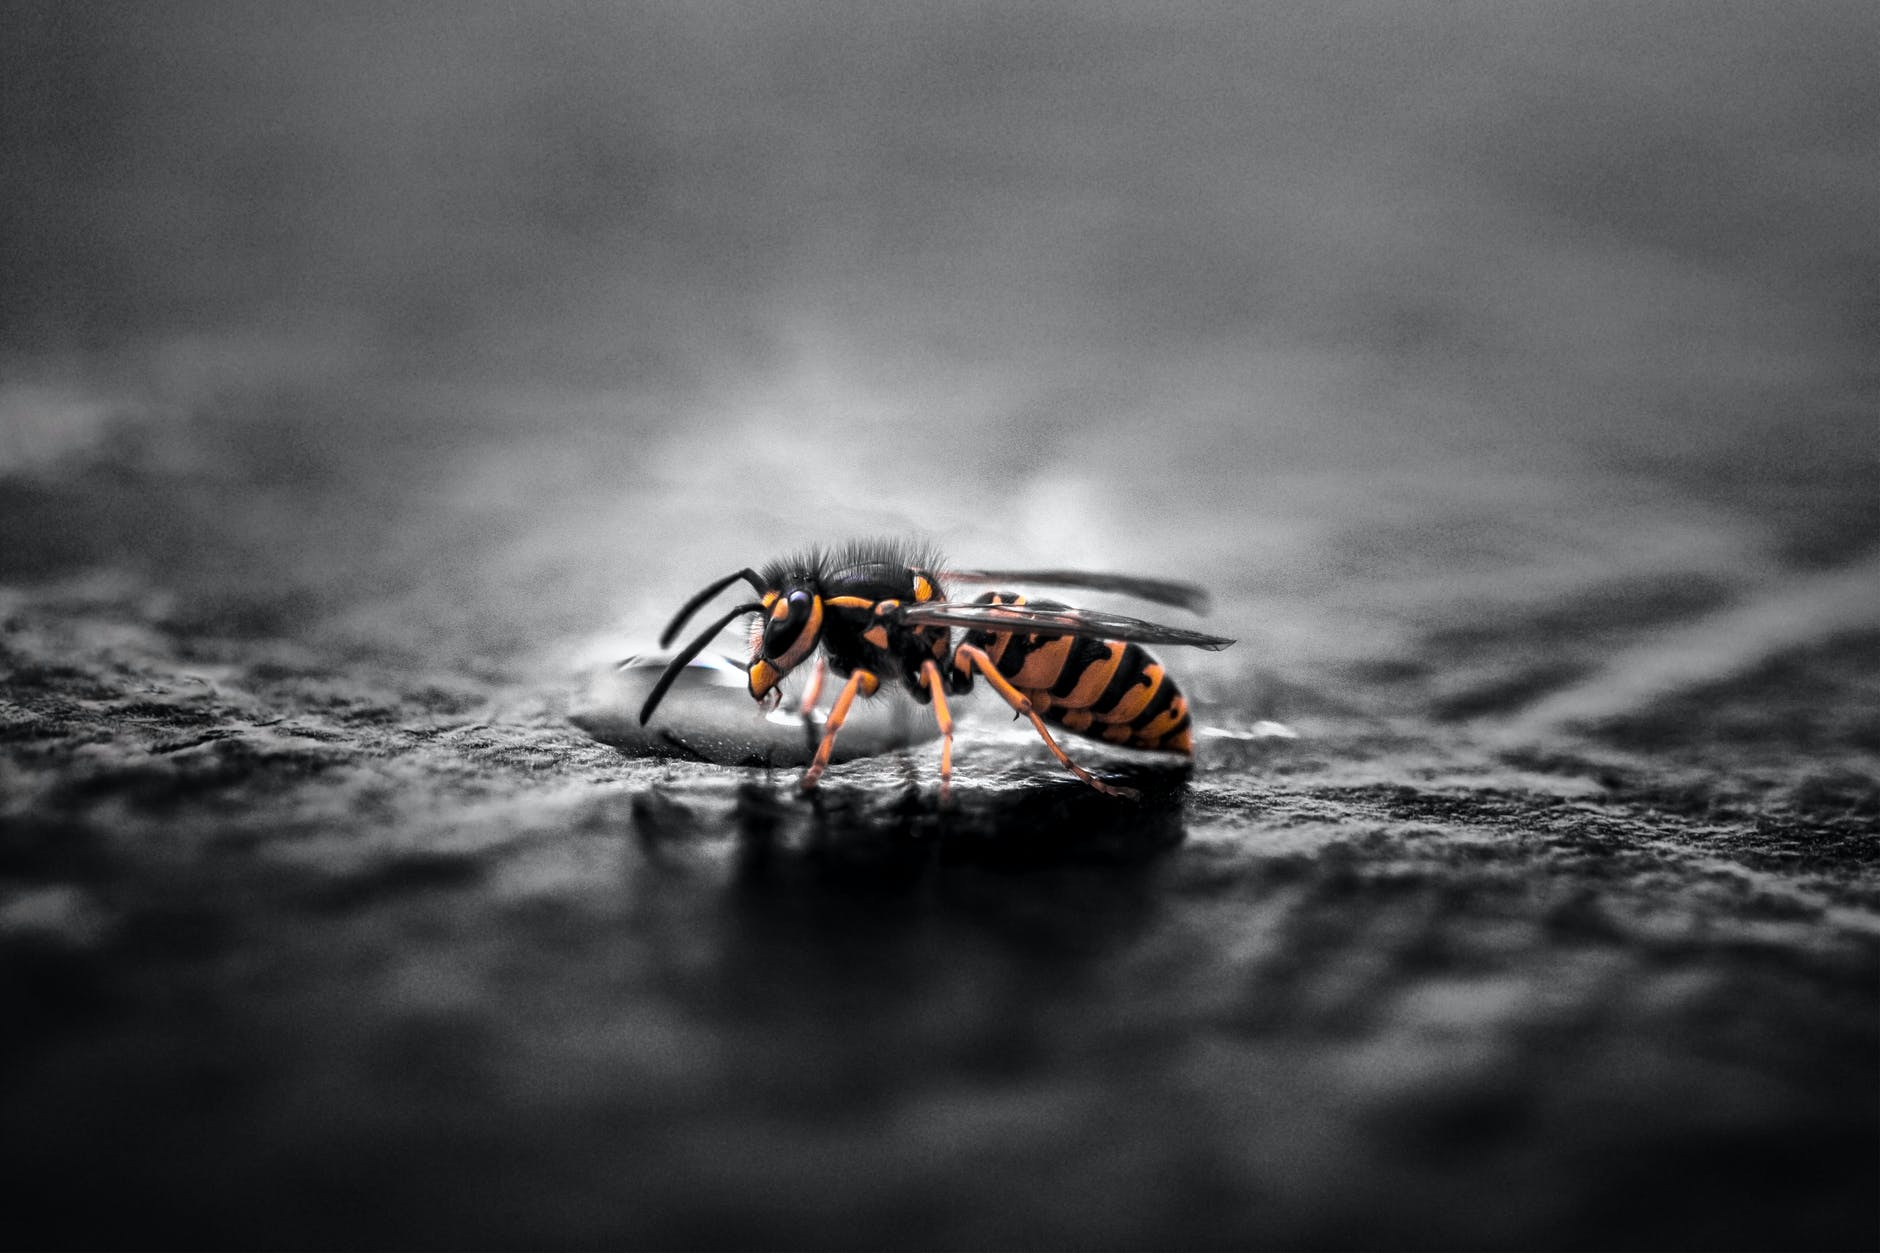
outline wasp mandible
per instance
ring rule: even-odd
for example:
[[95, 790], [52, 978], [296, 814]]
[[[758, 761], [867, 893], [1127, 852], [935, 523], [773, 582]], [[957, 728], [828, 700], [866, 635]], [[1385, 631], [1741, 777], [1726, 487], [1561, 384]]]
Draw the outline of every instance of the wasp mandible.
[[942, 738], [941, 789], [945, 796], [951, 780], [953, 723], [946, 698], [966, 694], [981, 677], [1019, 714], [1026, 717], [1060, 763], [1100, 792], [1134, 798], [1134, 791], [1101, 781], [1070, 758], [1045, 724], [1111, 744], [1191, 756], [1194, 746], [1188, 702], [1167, 671], [1141, 644], [1175, 644], [1219, 651], [1234, 640], [1002, 591], [989, 591], [964, 604], [947, 599], [946, 582], [1005, 582], [1087, 587], [1198, 610], [1206, 606], [1206, 592], [1186, 583], [1116, 574], [1062, 570], [1002, 571], [944, 570], [937, 554], [898, 543], [877, 541], [809, 551], [756, 569], [744, 568], [711, 583], [683, 604], [660, 638], [665, 648], [700, 607], [741, 579], [758, 597], [729, 609], [673, 658], [642, 705], [639, 722], [646, 724], [679, 674], [733, 619], [752, 614], [749, 693], [760, 702], [782, 701], [779, 684], [797, 665], [817, 656], [801, 709], [807, 716], [819, 697], [825, 668], [846, 680], [828, 714], [816, 752], [800, 783], [813, 790], [829, 762], [835, 741], [856, 697], [871, 697], [884, 682], [898, 681], [919, 703], [932, 705]]

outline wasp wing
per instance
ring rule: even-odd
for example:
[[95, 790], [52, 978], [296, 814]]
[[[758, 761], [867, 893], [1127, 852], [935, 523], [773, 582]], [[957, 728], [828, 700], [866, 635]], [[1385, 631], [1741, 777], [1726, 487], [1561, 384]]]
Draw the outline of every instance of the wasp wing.
[[1183, 608], [1198, 613], [1206, 613], [1209, 603], [1209, 593], [1199, 586], [1181, 581], [1160, 579], [1110, 572], [1057, 569], [988, 571], [950, 569], [942, 573], [942, 578], [963, 582], [987, 584], [1028, 584], [1076, 587], [1123, 594], [1157, 603]]
[[1158, 644], [1185, 645], [1217, 652], [1236, 642], [1232, 639], [1176, 628], [1118, 614], [1077, 608], [1055, 609], [1008, 605], [937, 603], [930, 602], [902, 607], [899, 616], [909, 626], [943, 626], [1048, 636], [1074, 636]]

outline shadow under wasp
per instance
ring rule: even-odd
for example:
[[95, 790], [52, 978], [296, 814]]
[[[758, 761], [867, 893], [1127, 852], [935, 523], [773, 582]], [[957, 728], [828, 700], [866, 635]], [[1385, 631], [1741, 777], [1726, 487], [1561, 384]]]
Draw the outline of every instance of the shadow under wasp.
[[1174, 644], [1219, 651], [1234, 640], [1003, 591], [987, 591], [969, 603], [948, 600], [946, 583], [1021, 583], [1084, 587], [1197, 610], [1206, 608], [1206, 592], [1186, 583], [1118, 574], [1064, 570], [996, 571], [944, 570], [937, 554], [894, 541], [858, 541], [833, 550], [813, 549], [754, 570], [746, 567], [711, 583], [684, 603], [660, 637], [665, 648], [704, 603], [742, 579], [759, 597], [727, 610], [672, 659], [642, 705], [640, 723], [648, 722], [676, 678], [722, 629], [740, 616], [753, 615], [748, 690], [760, 702], [781, 702], [780, 682], [813, 654], [816, 662], [801, 705], [806, 716], [819, 700], [825, 669], [844, 679], [801, 785], [813, 790], [829, 762], [835, 740], [857, 696], [871, 697], [885, 681], [898, 681], [919, 703], [932, 705], [942, 738], [941, 792], [950, 788], [953, 724], [946, 697], [966, 694], [980, 676], [1020, 715], [1026, 716], [1057, 760], [1090, 786], [1107, 794], [1135, 798], [1136, 791], [1101, 781], [1068, 757], [1046, 725], [1120, 746], [1192, 756], [1193, 738], [1187, 698], [1143, 644]]

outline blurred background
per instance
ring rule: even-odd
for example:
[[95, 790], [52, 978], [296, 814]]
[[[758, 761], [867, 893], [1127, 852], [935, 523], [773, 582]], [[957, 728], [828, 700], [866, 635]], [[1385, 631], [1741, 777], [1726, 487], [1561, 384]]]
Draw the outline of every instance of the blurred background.
[[103, 545], [188, 599], [293, 601], [295, 630], [556, 666], [593, 635], [644, 633], [692, 585], [805, 540], [917, 533], [971, 565], [1062, 563], [1163, 571], [1204, 581], [1268, 661], [1302, 669], [1399, 654], [1419, 629], [1587, 593], [1704, 605], [1869, 552], [1877, 534], [1880, 98], [1871, 69], [1880, 23], [1869, 4], [1429, 5], [744, 5], [120, 6], [8, 1], [1, 105], [0, 470], [8, 481], [6, 574], [83, 566]]
[[[1874, 1247], [1880, 1036], [1880, 6], [1851, 4], [125, 4], [0, 0], [0, 1162], [19, 1243], [176, 1247]], [[1143, 806], [1109, 805], [996, 714], [961, 735], [957, 811], [933, 804], [933, 752], [838, 765], [812, 806], [788, 774], [625, 758], [569, 726], [564, 696], [587, 668], [642, 647], [689, 591], [802, 543], [916, 535], [972, 567], [1072, 565], [1187, 577], [1215, 590], [1208, 628], [1242, 643], [1178, 659], [1203, 734], [1193, 774], [1169, 777], [1087, 747], [1092, 766], [1141, 772]]]

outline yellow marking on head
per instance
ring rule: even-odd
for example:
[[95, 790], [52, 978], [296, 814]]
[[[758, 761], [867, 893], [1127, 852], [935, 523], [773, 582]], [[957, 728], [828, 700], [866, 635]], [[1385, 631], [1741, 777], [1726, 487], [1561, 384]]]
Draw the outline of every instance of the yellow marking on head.
[[814, 648], [819, 640], [823, 619], [823, 603], [820, 597], [812, 596], [809, 617], [789, 648], [782, 656], [773, 660], [778, 669], [786, 673], [805, 658]]
[[1015, 687], [1028, 690], [1048, 689], [1058, 680], [1076, 642], [1074, 637], [1064, 636], [1049, 640], [1028, 654], [1018, 674], [1011, 677]]
[[766, 660], [759, 659], [752, 662], [748, 673], [750, 694], [753, 698], [761, 700], [780, 682], [784, 672]]
[[1160, 664], [1150, 663], [1144, 667], [1141, 682], [1129, 689], [1118, 703], [1109, 710], [1098, 714], [1104, 721], [1114, 723], [1126, 723], [1132, 720], [1148, 706], [1164, 678], [1164, 670]]
[[781, 598], [773, 598], [770, 608], [769, 617], [773, 620], [780, 621], [787, 617], [789, 612], [789, 603]]
[[780, 592], [776, 590], [771, 590], [763, 593], [761, 599], [761, 603], [766, 609], [770, 609], [780, 598]]

